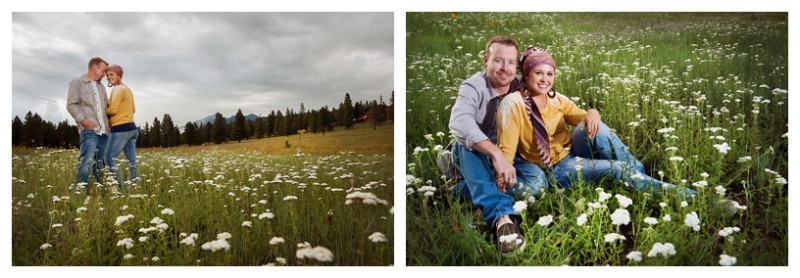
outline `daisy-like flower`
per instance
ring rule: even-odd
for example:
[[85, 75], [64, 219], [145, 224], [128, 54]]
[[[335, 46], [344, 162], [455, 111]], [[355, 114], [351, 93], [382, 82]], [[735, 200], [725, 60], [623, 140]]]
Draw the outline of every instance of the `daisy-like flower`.
[[694, 231], [699, 231], [700, 229], [700, 225], [699, 227], [700, 222], [699, 218], [696, 212], [692, 211], [692, 212], [686, 215], [685, 218], [684, 222], [686, 226], [692, 227]]
[[135, 217], [134, 215], [130, 214], [129, 214], [125, 216], [118, 216], [116, 219], [115, 226], [119, 226], [125, 222]]
[[616, 209], [612, 215], [611, 214], [612, 224], [615, 225], [625, 225], [629, 224], [630, 220], [630, 214], [626, 209], [620, 208], [621, 209]]
[[268, 212], [261, 213], [258, 217], [259, 219], [263, 219], [265, 218], [270, 219], [274, 218], [274, 214], [273, 213], [268, 211]]
[[661, 208], [665, 208], [667, 205], [668, 204], [664, 202], [660, 202], [659, 205]]
[[735, 232], [739, 232], [741, 228], [737, 227], [726, 227], [724, 228], [718, 232], [719, 235], [723, 237], [726, 237], [734, 233]]
[[41, 245], [40, 248], [42, 250], [43, 250], [53, 247], [52, 245], [48, 243], [45, 243]]
[[671, 243], [665, 243], [663, 244], [659, 242], [658, 242], [654, 244], [652, 248], [649, 252], [647, 256], [650, 257], [655, 257], [660, 254], [661, 255], [665, 258], [669, 257], [670, 256], [676, 254], [676, 252], [673, 244]]
[[722, 266], [731, 266], [736, 264], [737, 262], [737, 258], [726, 254], [721, 254], [720, 257], [719, 264]]
[[681, 207], [686, 207], [688, 206], [688, 202], [686, 201], [682, 201], [680, 204]]
[[715, 187], [715, 193], [721, 196], [725, 196], [726, 192], [726, 190], [723, 186], [719, 185]]
[[702, 181], [695, 182], [692, 184], [694, 187], [703, 188], [707, 186], [708, 186], [708, 182], [704, 180]]
[[553, 220], [553, 216], [551, 215], [548, 215], [544, 216], [540, 216], [537, 222], [537, 224], [543, 227], [547, 226], [551, 224]]
[[679, 156], [673, 156], [668, 159], [671, 161], [673, 161], [680, 162], [684, 160], [685, 159]]
[[150, 222], [150, 224], [160, 224], [164, 223], [164, 220], [158, 217], [154, 217]]
[[223, 234], [219, 234], [217, 239], [213, 241], [207, 242], [201, 245], [201, 249], [206, 250], [211, 250], [209, 251], [214, 252], [225, 249], [223, 250], [228, 251], [230, 248], [230, 244], [226, 241], [228, 240], [226, 239], [230, 237], [225, 237], [219, 236]]
[[609, 233], [604, 236], [604, 241], [608, 243], [612, 243], [616, 241], [617, 240], [625, 240], [625, 237], [622, 235], [615, 233]]
[[383, 233], [377, 232], [376, 232], [372, 234], [367, 238], [374, 242], [374, 243], [387, 242], [387, 238], [386, 237]]
[[173, 210], [169, 208], [166, 208], [161, 211], [161, 214], [166, 215], [173, 215], [174, 213], [174, 211]]
[[615, 196], [618, 202], [622, 208], [626, 208], [630, 205], [631, 205], [633, 201], [629, 198], [623, 195], [617, 194]]
[[626, 257], [627, 259], [632, 261], [641, 262], [642, 260], [642, 253], [639, 251], [633, 251], [626, 255]]
[[270, 245], [275, 245], [284, 243], [286, 241], [281, 237], [273, 237], [269, 242]]
[[244, 221], [241, 225], [244, 227], [252, 227], [252, 222], [250, 221]]
[[656, 225], [658, 222], [656, 218], [652, 217], [646, 217], [644, 220], [645, 223], [652, 225]]
[[346, 200], [345, 204], [348, 205], [353, 203], [355, 199], [362, 199], [363, 204], [374, 205], [380, 204], [384, 205], [388, 205], [388, 202], [379, 198], [372, 193], [366, 192], [357, 191], [346, 195]]
[[598, 202], [603, 202], [612, 197], [614, 195], [607, 193], [606, 193], [602, 191], [599, 192], [599, 197]]
[[131, 238], [126, 238], [117, 242], [117, 246], [123, 246], [127, 248], [125, 249], [130, 249], [132, 248], [134, 244], [134, 240]]
[[324, 247], [320, 246], [315, 247], [311, 248], [310, 247], [298, 249], [296, 252], [296, 257], [299, 259], [313, 259], [322, 262], [331, 262], [334, 258], [333, 253], [328, 249]]
[[188, 246], [190, 245], [193, 246], [195, 245], [195, 241], [198, 237], [198, 234], [194, 233], [193, 233], [181, 241], [180, 240], [180, 244], [184, 244]]
[[578, 218], [577, 216], [577, 225], [580, 226], [584, 225], [587, 221], [587, 215], [586, 213], [582, 213]]
[[138, 239], [139, 242], [144, 242], [148, 240], [148, 237], [144, 236], [140, 237]]
[[665, 222], [669, 222], [671, 221], [671, 217], [668, 213], [666, 216], [665, 214], [662, 218], [663, 221]]
[[515, 212], [519, 213], [526, 210], [527, 208], [527, 202], [525, 201], [518, 201], [513, 205], [513, 210], [514, 208]]
[[724, 142], [721, 144], [714, 144], [713, 146], [722, 154], [727, 154], [728, 151], [731, 150], [730, 146], [726, 143], [728, 142]]

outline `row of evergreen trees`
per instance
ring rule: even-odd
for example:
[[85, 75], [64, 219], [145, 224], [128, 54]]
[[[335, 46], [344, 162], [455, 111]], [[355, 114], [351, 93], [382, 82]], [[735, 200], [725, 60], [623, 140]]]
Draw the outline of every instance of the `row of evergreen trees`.
[[[383, 122], [392, 119], [393, 105], [393, 91], [389, 106], [384, 103], [382, 97], [378, 100], [353, 103], [348, 92], [338, 108], [331, 109], [326, 106], [308, 112], [302, 102], [298, 112], [287, 108], [285, 113], [272, 111], [265, 117], [258, 117], [254, 120], [247, 120], [240, 108], [231, 124], [220, 113], [216, 113], [213, 123], [200, 123], [186, 122], [182, 133], [169, 114], [164, 114], [161, 120], [155, 118], [139, 128], [140, 135], [136, 147], [172, 147], [186, 144], [191, 146], [212, 143], [218, 144], [233, 140], [240, 142], [245, 139], [258, 139], [274, 136], [287, 136], [295, 134], [301, 129], [313, 133], [334, 131], [334, 127], [340, 126], [350, 130], [355, 122], [370, 120], [374, 129]], [[12, 122], [12, 146], [69, 148], [78, 146], [79, 137], [76, 126], [70, 125], [66, 119], [56, 125], [44, 120], [36, 113], [27, 112], [24, 122], [16, 116]]]

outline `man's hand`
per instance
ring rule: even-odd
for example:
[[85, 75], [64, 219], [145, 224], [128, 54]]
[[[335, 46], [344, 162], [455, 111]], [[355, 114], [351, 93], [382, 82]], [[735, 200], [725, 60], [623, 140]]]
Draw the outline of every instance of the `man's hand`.
[[584, 129], [588, 135], [589, 139], [593, 139], [594, 137], [599, 131], [601, 120], [601, 118], [598, 110], [594, 109], [589, 109], [584, 119]]
[[504, 193], [516, 183], [516, 169], [502, 156], [498, 159], [493, 159], [493, 165], [497, 173], [496, 178], [496, 183], [499, 191]]
[[97, 127], [96, 126], [93, 122], [86, 118], [84, 118], [81, 122], [81, 124], [84, 128], [86, 130], [93, 130]]
[[516, 170], [511, 163], [504, 156], [501, 150], [489, 140], [485, 140], [472, 145], [473, 149], [489, 157], [496, 172], [496, 185], [499, 191], [504, 193], [516, 183]]

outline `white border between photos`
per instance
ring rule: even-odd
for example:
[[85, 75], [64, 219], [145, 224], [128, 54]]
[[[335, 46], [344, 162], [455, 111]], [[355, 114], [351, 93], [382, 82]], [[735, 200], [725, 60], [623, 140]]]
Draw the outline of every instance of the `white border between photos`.
[[[133, 267], [127, 268], [105, 267], [11, 267], [11, 248], [8, 242], [0, 247], [0, 272], [10, 273], [12, 277], [25, 277], [29, 275], [44, 275], [54, 277], [90, 277], [112, 275], [116, 277], [140, 277], [144, 275], [168, 276], [177, 275], [200, 275], [204, 277], [219, 277], [235, 275], [299, 275], [303, 276], [320, 275], [330, 276], [375, 275], [397, 277], [413, 275], [442, 276], [462, 275], [474, 277], [507, 275], [534, 276], [565, 275], [586, 277], [632, 275], [681, 275], [687, 273], [722, 277], [776, 275], [786, 274], [798, 266], [798, 226], [790, 217], [789, 228], [790, 234], [789, 267], [750, 267], [722, 268], [700, 267], [665, 267], [656, 269], [639, 267], [572, 267], [568, 268], [556, 267], [420, 267], [406, 266], [405, 241], [406, 237], [405, 174], [406, 161], [405, 126], [406, 97], [405, 68], [406, 51], [405, 42], [405, 30], [406, 12], [429, 11], [604, 11], [719, 11], [762, 11], [789, 12], [789, 47], [797, 46], [800, 27], [794, 13], [800, 11], [790, 6], [791, 1], [779, 0], [743, 1], [677, 0], [651, 3], [647, 1], [526, 1], [506, 0], [507, 5], [500, 6], [498, 1], [452, 0], [362, 1], [339, 1], [305, 0], [283, 1], [234, 0], [194, 2], [154, 0], [132, 1], [81, 1], [80, 5], [56, 0], [29, 0], [12, 3], [5, 1], [2, 17], [4, 38], [11, 38], [11, 11], [254, 11], [282, 12], [287, 11], [334, 12], [360, 11], [365, 12], [394, 12], [395, 61], [394, 66], [395, 107], [394, 168], [394, 228], [394, 267], [214, 267]], [[0, 174], [0, 180], [10, 181], [10, 121], [1, 121], [0, 128], [6, 135], [0, 138], [0, 157], [5, 157]], [[0, 211], [0, 239], [10, 240], [10, 185], [0, 192], [5, 204]], [[4, 51], [3, 88], [11, 89], [11, 43], [1, 46]], [[789, 55], [789, 88], [798, 88], [800, 84], [792, 73], [793, 66], [798, 66], [798, 55]], [[797, 167], [798, 149], [789, 147], [790, 166], [788, 180], [792, 180], [792, 173]], [[799, 192], [791, 189], [789, 206], [793, 216], [798, 212], [797, 200]], [[2, 111], [11, 111], [11, 93], [2, 94]], [[798, 119], [798, 101], [789, 101], [790, 119]], [[793, 135], [789, 139], [793, 144], [797, 141]], [[790, 128], [792, 135], [797, 128]]]

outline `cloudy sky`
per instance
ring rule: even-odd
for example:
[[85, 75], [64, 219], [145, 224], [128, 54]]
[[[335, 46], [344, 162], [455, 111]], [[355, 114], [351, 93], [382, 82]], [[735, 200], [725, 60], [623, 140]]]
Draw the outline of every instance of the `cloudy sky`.
[[123, 81], [133, 90], [136, 103], [135, 120], [138, 126], [169, 113], [175, 123], [180, 126], [218, 112], [230, 117], [240, 108], [246, 114], [267, 114], [272, 110], [299, 109], [301, 102], [308, 109], [317, 109], [323, 105], [338, 106], [348, 91], [354, 101], [376, 100], [381, 96], [387, 104], [393, 89], [393, 13], [17, 13], [12, 13], [12, 116], [23, 118], [28, 111], [39, 113], [44, 119], [55, 123], [67, 119], [74, 123], [66, 108], [67, 86], [72, 79], [86, 73], [89, 58], [98, 56], [113, 64], [120, 64], [124, 69]]

